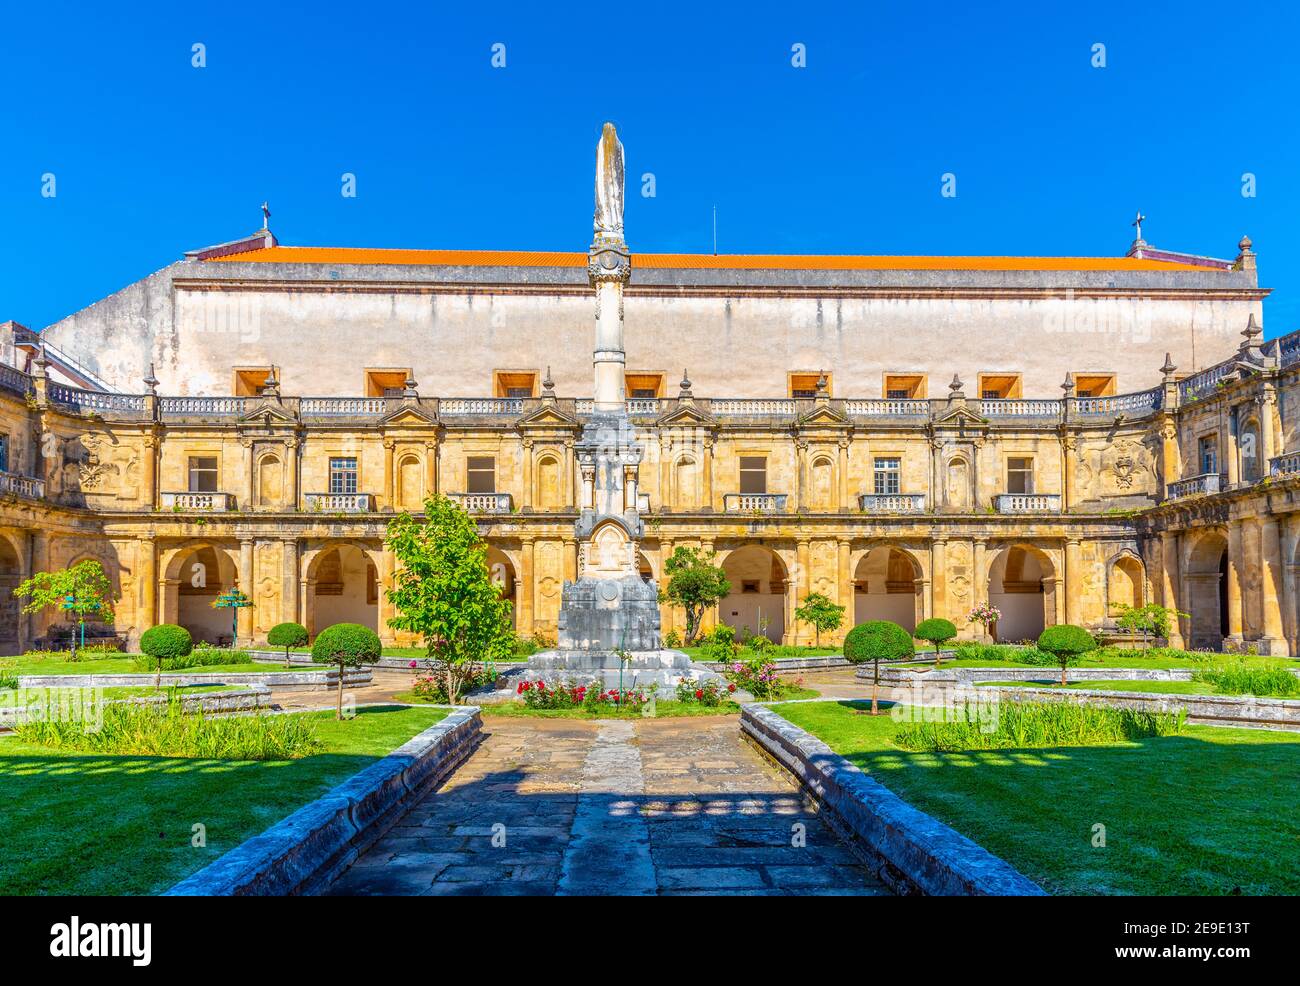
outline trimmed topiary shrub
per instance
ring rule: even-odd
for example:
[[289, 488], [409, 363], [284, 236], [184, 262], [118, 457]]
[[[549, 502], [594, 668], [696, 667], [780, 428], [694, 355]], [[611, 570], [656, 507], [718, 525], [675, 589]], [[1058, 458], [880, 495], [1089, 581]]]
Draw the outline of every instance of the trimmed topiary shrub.
[[937, 668], [941, 663], [939, 652], [942, 644], [955, 638], [957, 634], [957, 628], [952, 621], [941, 618], [931, 618], [922, 621], [914, 630], [913, 637], [933, 644], [935, 651], [935, 663]]
[[299, 624], [291, 622], [276, 624], [268, 633], [267, 640], [268, 646], [281, 647], [285, 648], [285, 668], [291, 667], [290, 648], [305, 646], [308, 642], [309, 637], [306, 628]]
[[1079, 656], [1095, 649], [1097, 645], [1093, 636], [1084, 628], [1068, 624], [1058, 624], [1047, 628], [1041, 633], [1037, 643], [1038, 649], [1054, 656], [1061, 669], [1061, 685], [1067, 684], [1066, 669], [1070, 666], [1078, 663]]
[[143, 653], [154, 659], [156, 663], [156, 674], [155, 687], [159, 689], [164, 662], [187, 656], [193, 650], [193, 639], [191, 633], [183, 627], [171, 624], [160, 624], [145, 631], [140, 637], [140, 646]]
[[900, 660], [914, 656], [915, 649], [912, 635], [898, 624], [891, 621], [870, 621], [854, 627], [845, 638], [844, 647], [845, 658], [854, 664], [872, 661], [874, 668], [871, 715], [878, 715], [879, 660]]
[[313, 662], [335, 664], [339, 668], [336, 719], [342, 720], [342, 702], [345, 668], [359, 666], [377, 661], [381, 655], [382, 647], [377, 634], [368, 627], [350, 623], [341, 623], [329, 627], [320, 633], [313, 644], [311, 654]]

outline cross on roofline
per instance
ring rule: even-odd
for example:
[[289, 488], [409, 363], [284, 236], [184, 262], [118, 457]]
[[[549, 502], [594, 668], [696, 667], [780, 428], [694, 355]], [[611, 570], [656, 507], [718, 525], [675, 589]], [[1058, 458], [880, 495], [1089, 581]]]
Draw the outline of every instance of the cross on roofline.
[[1149, 218], [1143, 214], [1138, 209], [1134, 222], [1130, 224], [1136, 228], [1136, 239], [1141, 241], [1142, 235], [1141, 224]]

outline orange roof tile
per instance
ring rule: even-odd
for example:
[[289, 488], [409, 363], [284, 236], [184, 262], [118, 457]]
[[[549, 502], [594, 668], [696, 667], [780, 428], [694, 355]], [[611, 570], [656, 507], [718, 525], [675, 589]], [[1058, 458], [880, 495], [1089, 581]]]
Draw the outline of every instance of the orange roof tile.
[[[1123, 257], [858, 256], [660, 254], [634, 253], [633, 266], [648, 269], [857, 270], [1111, 271], [1212, 270], [1208, 265]], [[570, 252], [302, 247], [278, 246], [211, 258], [207, 262], [308, 263], [329, 264], [534, 267], [586, 267], [587, 254]]]

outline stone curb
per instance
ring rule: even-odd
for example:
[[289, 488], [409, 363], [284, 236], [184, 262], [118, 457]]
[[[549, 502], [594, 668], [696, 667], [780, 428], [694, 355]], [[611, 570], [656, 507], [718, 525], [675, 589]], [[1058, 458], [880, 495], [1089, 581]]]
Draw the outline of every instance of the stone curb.
[[[337, 669], [322, 669], [313, 671], [245, 672], [231, 673], [209, 672], [162, 672], [162, 685], [240, 684], [276, 686], [315, 686], [323, 690], [337, 688]], [[108, 687], [129, 686], [152, 683], [155, 678], [155, 672], [136, 672], [130, 673], [94, 674], [25, 675], [19, 677], [20, 687], [54, 688], [59, 687]], [[349, 670], [345, 674], [344, 689], [364, 687], [372, 682], [373, 676], [369, 670]]]
[[879, 876], [900, 892], [951, 896], [982, 895], [1037, 896], [1046, 892], [1004, 861], [969, 839], [903, 800], [843, 757], [835, 753], [823, 742], [766, 707], [750, 705], [741, 710], [741, 728], [766, 754], [790, 772], [825, 809], [854, 846], [879, 863]]
[[481, 735], [481, 716], [477, 706], [463, 706], [327, 793], [168, 889], [165, 896], [284, 896], [317, 893], [377, 840], [400, 817], [412, 799], [420, 796], [451, 774], [467, 758]]
[[[210, 714], [248, 712], [266, 708], [270, 705], [270, 689], [264, 685], [254, 685], [246, 689], [215, 693], [202, 693], [182, 697], [183, 709], [186, 713], [199, 712]], [[0, 728], [11, 729], [27, 718], [23, 696], [19, 695], [17, 705], [0, 705]], [[138, 696], [105, 700], [103, 704], [164, 705], [169, 699], [165, 696]], [[20, 686], [20, 690], [30, 688], [35, 691], [46, 691], [46, 686]]]

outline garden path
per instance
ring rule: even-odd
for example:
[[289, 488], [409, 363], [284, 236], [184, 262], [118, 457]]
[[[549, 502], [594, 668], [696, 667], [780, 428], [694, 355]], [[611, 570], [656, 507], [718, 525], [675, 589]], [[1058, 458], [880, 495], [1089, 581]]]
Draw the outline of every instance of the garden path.
[[389, 832], [335, 881], [329, 893], [362, 895], [679, 894], [884, 894], [888, 892], [811, 809], [789, 777], [768, 763], [741, 738], [736, 716], [699, 718], [589, 721], [521, 718], [484, 720], [484, 741], [445, 785], [417, 801]]

